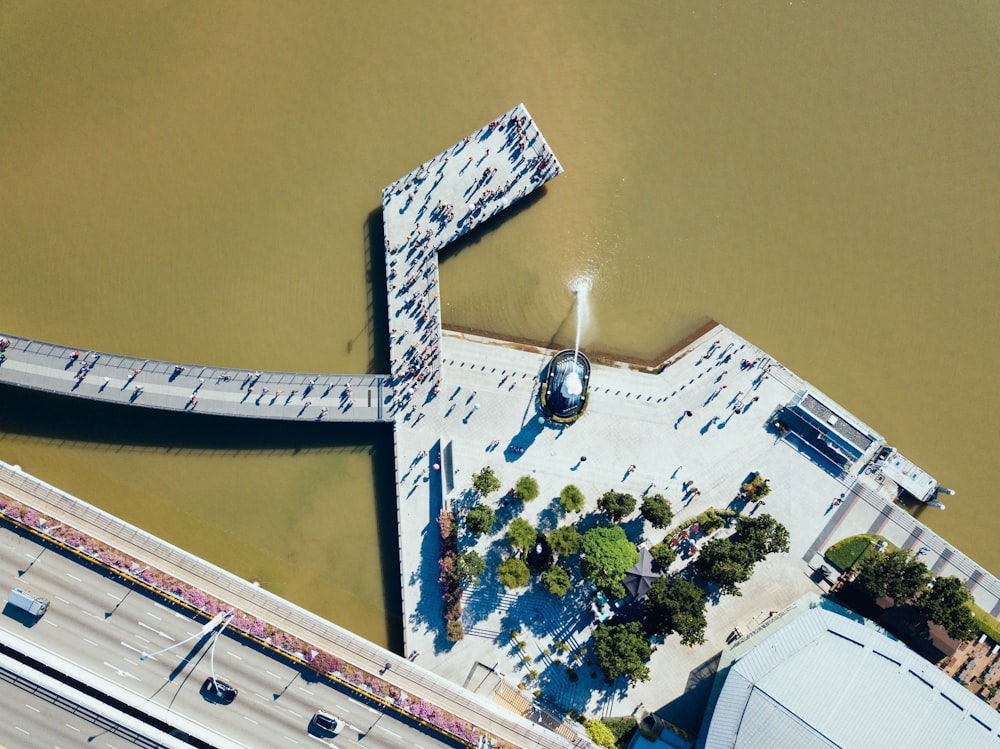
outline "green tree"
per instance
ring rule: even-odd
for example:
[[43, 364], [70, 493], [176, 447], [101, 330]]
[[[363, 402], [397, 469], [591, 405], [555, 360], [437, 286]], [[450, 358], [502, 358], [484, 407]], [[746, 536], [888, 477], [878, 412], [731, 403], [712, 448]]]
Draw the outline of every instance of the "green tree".
[[575, 526], [571, 525], [562, 526], [554, 530], [549, 534], [548, 541], [553, 552], [560, 556], [571, 556], [575, 554], [579, 551], [581, 542], [581, 537]]
[[596, 744], [607, 749], [615, 749], [616, 745], [615, 737], [611, 730], [600, 720], [594, 719], [586, 722], [585, 727], [588, 737]]
[[753, 571], [755, 559], [752, 549], [744, 544], [736, 543], [729, 539], [710, 539], [703, 544], [694, 565], [697, 572], [707, 580], [717, 585], [723, 593], [738, 596], [742, 595], [739, 585], [749, 579]]
[[497, 569], [498, 573], [498, 580], [509, 589], [524, 587], [528, 582], [530, 578], [530, 571], [526, 563], [522, 560], [515, 557], [510, 557], [499, 565]]
[[759, 501], [769, 494], [771, 490], [768, 480], [758, 474], [754, 474], [753, 478], [749, 481], [741, 484], [741, 491], [744, 497], [751, 501]]
[[473, 474], [472, 481], [473, 488], [480, 496], [485, 497], [501, 488], [501, 483], [490, 466], [486, 466], [478, 472]]
[[581, 491], [574, 485], [571, 484], [564, 487], [560, 494], [559, 504], [564, 512], [579, 512], [583, 507], [585, 502], [585, 498]]
[[581, 571], [584, 576], [594, 582], [597, 586], [605, 589], [615, 597], [624, 597], [624, 587], [621, 582], [625, 572], [639, 561], [639, 554], [634, 544], [628, 540], [622, 527], [595, 527], [583, 534], [581, 544], [584, 556], [581, 562]]
[[872, 598], [889, 597], [897, 604], [905, 604], [910, 602], [926, 589], [931, 577], [928, 569], [916, 556], [912, 551], [905, 549], [896, 549], [868, 557], [857, 579], [859, 584]]
[[689, 645], [696, 645], [704, 643], [704, 632], [707, 625], [704, 594], [701, 588], [694, 583], [687, 580], [660, 578], [653, 581], [652, 585], [643, 603], [645, 614], [645, 623], [650, 634], [665, 635], [675, 632], [680, 635], [682, 644]]
[[748, 545], [753, 550], [756, 561], [763, 560], [766, 554], [789, 551], [789, 535], [787, 529], [769, 514], [763, 514], [758, 516], [742, 516], [737, 519], [736, 528], [736, 536], [740, 542]]
[[656, 494], [645, 497], [639, 510], [641, 515], [656, 528], [665, 528], [669, 526], [673, 518], [673, 514], [671, 503], [662, 494]]
[[507, 537], [509, 543], [514, 550], [525, 550], [534, 544], [538, 534], [536, 529], [527, 521], [519, 517], [512, 520], [508, 528]]
[[611, 521], [616, 523], [634, 511], [636, 506], [636, 499], [630, 494], [609, 490], [600, 497], [597, 502], [598, 508], [608, 516]]
[[485, 562], [481, 556], [473, 549], [458, 556], [455, 565], [455, 574], [461, 582], [469, 582], [474, 586], [479, 584], [479, 577], [485, 572]]
[[669, 541], [665, 539], [650, 548], [650, 554], [659, 566], [661, 570], [666, 570], [676, 560], [677, 554], [673, 547], [670, 545]]
[[650, 675], [647, 663], [652, 653], [652, 649], [645, 631], [641, 623], [633, 621], [619, 624], [601, 623], [595, 630], [593, 636], [593, 652], [608, 684], [612, 684], [619, 676], [625, 675], [631, 683], [648, 680]]
[[565, 569], [558, 565], [553, 565], [541, 574], [541, 581], [548, 592], [559, 597], [563, 596], [572, 589], [572, 583], [570, 575]]
[[922, 613], [936, 623], [946, 628], [950, 637], [962, 641], [969, 641], [979, 632], [971, 609], [972, 597], [965, 582], [954, 576], [936, 578], [930, 588], [919, 597], [916, 604]]
[[465, 520], [468, 530], [475, 535], [479, 536], [490, 532], [495, 524], [496, 518], [494, 510], [487, 505], [481, 503], [472, 507], [466, 514]]
[[537, 480], [533, 477], [529, 475], [519, 477], [514, 489], [514, 494], [517, 499], [522, 502], [528, 502], [533, 500], [539, 496], [539, 486]]

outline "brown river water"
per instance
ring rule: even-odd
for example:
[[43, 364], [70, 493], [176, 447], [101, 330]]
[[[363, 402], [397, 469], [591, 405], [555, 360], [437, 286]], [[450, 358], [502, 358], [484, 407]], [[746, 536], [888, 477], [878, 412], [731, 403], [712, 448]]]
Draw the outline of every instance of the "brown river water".
[[[367, 226], [380, 205], [380, 188], [522, 100], [566, 169], [538, 200], [448, 258], [440, 270], [445, 323], [548, 342], [571, 343], [575, 332], [570, 280], [584, 273], [593, 279], [584, 348], [651, 359], [710, 317], [730, 326], [838, 401], [957, 493], [945, 513], [925, 511], [920, 518], [995, 573], [1000, 573], [993, 469], [1000, 446], [997, 393], [1000, 261], [1000, 6], [995, 3], [765, 3], [545, 2], [471, 3], [175, 3], [17, 2], [0, 4], [0, 246], [2, 330], [88, 348], [220, 366], [358, 373], [385, 368], [372, 315]], [[0, 457], [382, 644], [398, 645], [398, 584], [389, 445], [384, 432], [303, 431], [113, 418], [1, 393]]]

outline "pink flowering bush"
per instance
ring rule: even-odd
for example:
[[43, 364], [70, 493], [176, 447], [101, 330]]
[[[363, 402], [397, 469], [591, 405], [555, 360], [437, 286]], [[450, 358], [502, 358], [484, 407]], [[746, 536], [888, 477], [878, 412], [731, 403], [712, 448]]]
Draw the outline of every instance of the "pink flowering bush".
[[[418, 718], [470, 744], [477, 744], [481, 734], [478, 729], [435, 706], [405, 695], [399, 688], [295, 637], [237, 609], [229, 620], [229, 626], [261, 641], [270, 641], [273, 647], [285, 651], [294, 657], [305, 658], [309, 665], [321, 674], [335, 674], [345, 682], [367, 690], [378, 698], [399, 706]], [[165, 573], [92, 538], [77, 529], [54, 523], [51, 518], [6, 497], [0, 497], [0, 512], [32, 528], [54, 526], [50, 535], [68, 546], [94, 557], [104, 564], [210, 615], [233, 610], [230, 606], [199, 589], [190, 586]], [[453, 567], [457, 543], [455, 517], [450, 513], [442, 513], [441, 526], [445, 556], [441, 561], [442, 584], [445, 589], [448, 624], [461, 626], [460, 586], [449, 585], [454, 578]], [[498, 749], [509, 746], [494, 739], [493, 744]]]

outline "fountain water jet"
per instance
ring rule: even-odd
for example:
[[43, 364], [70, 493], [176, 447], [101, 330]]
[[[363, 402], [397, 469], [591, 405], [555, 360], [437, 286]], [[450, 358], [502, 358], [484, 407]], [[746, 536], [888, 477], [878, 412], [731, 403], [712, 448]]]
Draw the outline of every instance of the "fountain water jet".
[[546, 414], [555, 421], [569, 423], [576, 420], [583, 412], [586, 405], [590, 371], [590, 362], [579, 350], [582, 331], [586, 324], [588, 312], [587, 293], [591, 287], [591, 280], [587, 277], [581, 277], [571, 282], [570, 287], [577, 299], [577, 324], [575, 345], [573, 350], [565, 350], [558, 353], [552, 358], [547, 369], [545, 386], [541, 391], [541, 405]]
[[570, 287], [577, 299], [576, 305], [577, 309], [576, 322], [576, 329], [574, 351], [574, 363], [575, 365], [579, 352], [581, 334], [586, 322], [589, 313], [588, 300], [588, 293], [591, 288], [592, 283], [590, 278], [586, 276], [582, 276], [571, 282]]

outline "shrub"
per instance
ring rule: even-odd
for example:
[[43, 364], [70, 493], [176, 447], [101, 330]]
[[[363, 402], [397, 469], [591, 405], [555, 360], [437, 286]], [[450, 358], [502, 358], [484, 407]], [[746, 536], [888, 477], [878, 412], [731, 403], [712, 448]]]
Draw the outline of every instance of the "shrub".
[[544, 586], [548, 592], [556, 596], [561, 597], [565, 595], [572, 589], [572, 581], [568, 572], [563, 568], [557, 565], [554, 565], [541, 574], [541, 579]]
[[475, 586], [479, 584], [479, 577], [485, 570], [485, 562], [479, 554], [473, 549], [458, 556], [454, 566], [454, 574], [460, 582], [469, 582]]
[[514, 550], [526, 550], [535, 543], [538, 534], [535, 528], [527, 521], [522, 518], [515, 518], [510, 524], [508, 528], [507, 537], [509, 543]]
[[676, 552], [667, 539], [651, 547], [649, 551], [654, 560], [659, 566], [661, 570], [666, 570], [675, 560], [677, 556]]
[[499, 489], [501, 485], [499, 478], [497, 478], [491, 467], [486, 466], [473, 475], [472, 485], [474, 490], [481, 496], [485, 497]]
[[585, 502], [585, 498], [581, 491], [574, 485], [570, 484], [563, 488], [560, 494], [559, 502], [560, 506], [564, 512], [579, 512], [583, 507]]
[[655, 494], [645, 498], [642, 503], [640, 510], [641, 515], [656, 528], [665, 528], [669, 526], [673, 518], [672, 508], [670, 502], [662, 494]]
[[581, 540], [580, 535], [575, 526], [570, 525], [557, 528], [549, 534], [548, 540], [552, 551], [561, 556], [570, 556], [579, 552]]
[[533, 500], [539, 496], [539, 488], [537, 480], [528, 474], [519, 478], [514, 489], [514, 494], [517, 499], [522, 502], [528, 502]]
[[526, 563], [522, 560], [515, 557], [510, 557], [498, 566], [498, 580], [509, 589], [524, 587], [528, 582], [530, 578], [530, 571]]
[[614, 735], [608, 727], [601, 721], [596, 719], [588, 721], [585, 725], [586, 731], [589, 737], [595, 744], [608, 749], [615, 749], [616, 745]]
[[479, 536], [490, 532], [495, 524], [496, 518], [494, 510], [487, 505], [480, 503], [471, 508], [466, 514], [465, 520], [467, 529], [475, 535]]
[[598, 508], [607, 515], [611, 521], [617, 523], [635, 510], [636, 504], [636, 499], [631, 494], [609, 490], [600, 497], [597, 502]]
[[446, 628], [446, 639], [450, 642], [458, 642], [464, 638], [464, 628], [460, 620], [447, 621]]

